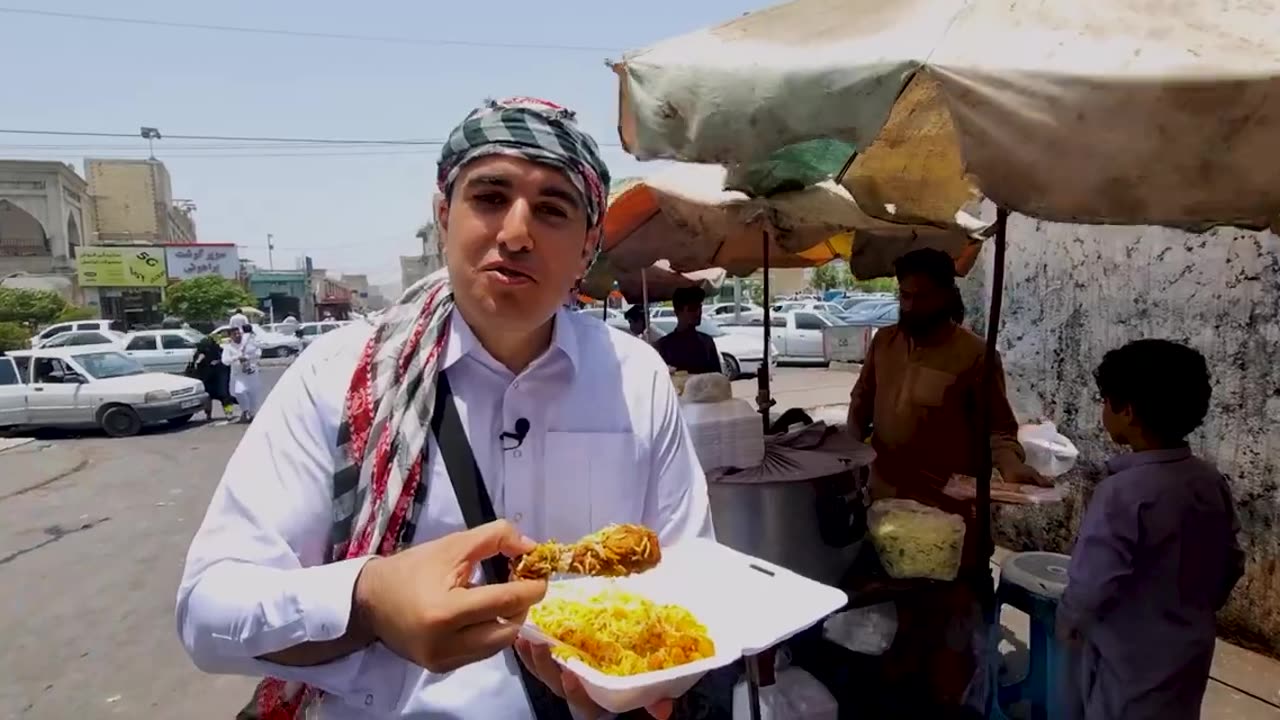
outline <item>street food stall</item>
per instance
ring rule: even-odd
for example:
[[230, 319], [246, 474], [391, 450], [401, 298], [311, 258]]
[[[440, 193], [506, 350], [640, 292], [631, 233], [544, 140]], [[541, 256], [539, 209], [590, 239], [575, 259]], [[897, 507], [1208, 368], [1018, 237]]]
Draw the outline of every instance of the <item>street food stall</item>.
[[[986, 339], [988, 356], [996, 352], [1010, 211], [1053, 222], [1162, 225], [1198, 231], [1217, 225], [1280, 229], [1280, 165], [1257, 160], [1280, 156], [1280, 16], [1267, 6], [1188, 0], [1158, 12], [1142, 0], [1090, 0], [1054, 6], [1032, 0], [929, 0], [886, 5], [869, 1], [794, 0], [627, 54], [612, 66], [620, 81], [620, 133], [625, 149], [640, 160], [661, 159], [723, 166], [722, 198], [692, 198], [653, 178], [648, 183], [658, 213], [617, 213], [632, 233], [606, 232], [606, 249], [617, 263], [646, 262], [646, 245], [659, 245], [676, 270], [695, 270], [710, 257], [734, 275], [749, 269], [729, 248], [753, 246], [783, 266], [839, 237], [856, 277], [883, 275], [904, 244], [885, 243], [886, 236], [948, 250], [961, 274], [974, 264], [980, 241], [992, 240], [993, 267]], [[844, 198], [859, 212], [813, 231], [779, 209], [819, 195]], [[977, 525], [985, 557], [990, 555], [990, 467], [975, 478]], [[664, 232], [682, 229], [686, 255], [671, 254]], [[754, 229], [735, 244], [723, 228]], [[747, 663], [755, 700], [759, 667]], [[988, 407], [976, 418], [980, 427], [991, 427]]]

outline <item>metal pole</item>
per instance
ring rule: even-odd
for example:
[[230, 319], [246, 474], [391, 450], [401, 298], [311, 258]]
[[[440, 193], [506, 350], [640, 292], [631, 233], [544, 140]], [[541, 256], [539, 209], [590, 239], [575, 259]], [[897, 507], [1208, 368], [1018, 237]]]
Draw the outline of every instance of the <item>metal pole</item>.
[[734, 279], [734, 291], [733, 295], [734, 307], [734, 324], [741, 324], [742, 286], [742, 278], [738, 277]]
[[763, 260], [763, 316], [764, 366], [757, 372], [758, 387], [757, 404], [762, 417], [763, 433], [768, 434], [770, 423], [770, 410], [774, 403], [771, 397], [770, 382], [771, 326], [769, 263], [770, 245], [769, 232], [765, 230], [762, 234]]
[[274, 271], [273, 252], [274, 248], [273, 243], [273, 235], [269, 233], [267, 235], [267, 244], [269, 264], [269, 269]]
[[981, 460], [976, 481], [976, 506], [979, 542], [979, 560], [985, 563], [991, 558], [994, 549], [991, 533], [991, 507], [990, 486], [993, 463], [990, 445], [992, 426], [991, 398], [997, 383], [998, 364], [995, 360], [997, 356], [997, 342], [1002, 306], [1007, 244], [1008, 211], [1002, 207], [997, 209], [997, 216], [994, 228], [994, 265], [990, 287], [991, 294], [985, 343], [985, 350], [981, 388], [979, 435], [975, 440], [982, 447], [978, 455]]
[[[647, 282], [647, 277], [646, 270], [642, 268], [641, 272], [642, 280], [642, 308], [646, 332], [648, 327], [648, 305]], [[648, 335], [647, 331], [643, 337], [647, 339]]]
[[761, 678], [760, 674], [760, 655], [753, 655], [745, 658], [747, 676], [748, 698], [749, 704], [749, 716], [751, 720], [761, 720], [760, 693]]

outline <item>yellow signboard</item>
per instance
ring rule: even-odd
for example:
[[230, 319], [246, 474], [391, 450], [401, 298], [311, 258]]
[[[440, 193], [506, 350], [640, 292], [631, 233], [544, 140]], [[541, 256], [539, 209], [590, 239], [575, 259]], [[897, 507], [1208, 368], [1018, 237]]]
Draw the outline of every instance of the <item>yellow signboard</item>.
[[135, 246], [131, 247], [81, 247], [77, 253], [77, 271], [80, 287], [164, 287], [168, 282], [164, 248]]

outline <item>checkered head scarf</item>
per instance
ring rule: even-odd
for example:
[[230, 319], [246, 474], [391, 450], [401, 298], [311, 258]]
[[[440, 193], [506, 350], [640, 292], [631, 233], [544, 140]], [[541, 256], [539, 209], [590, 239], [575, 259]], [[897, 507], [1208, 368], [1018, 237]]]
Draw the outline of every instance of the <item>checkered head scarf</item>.
[[[350, 382], [339, 429], [332, 489], [332, 517], [328, 561], [351, 559], [373, 554], [387, 555], [412, 543], [418, 517], [427, 497], [423, 469], [436, 392], [436, 381], [455, 303], [447, 271], [442, 269], [408, 288], [400, 299], [384, 313], [362, 353]], [[491, 101], [471, 112], [450, 135], [439, 160], [438, 182], [446, 198], [462, 168], [474, 159], [496, 154], [511, 155], [556, 168], [566, 175], [582, 195], [590, 229], [598, 227], [603, 220], [609, 176], [594, 140], [575, 125], [574, 112], [549, 102], [528, 98]], [[264, 720], [297, 720], [321, 694], [316, 688], [269, 678], [261, 682], [255, 695], [258, 717]]]

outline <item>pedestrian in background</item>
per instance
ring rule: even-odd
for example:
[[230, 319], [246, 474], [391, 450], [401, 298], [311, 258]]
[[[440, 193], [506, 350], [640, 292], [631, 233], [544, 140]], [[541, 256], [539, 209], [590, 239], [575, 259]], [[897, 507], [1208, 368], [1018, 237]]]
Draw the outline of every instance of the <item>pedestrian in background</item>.
[[240, 409], [239, 421], [243, 423], [251, 422], [264, 398], [262, 392], [259, 365], [261, 357], [261, 350], [253, 337], [252, 327], [246, 323], [241, 326], [231, 326], [228, 341], [221, 348], [221, 362], [230, 368], [230, 390]]

